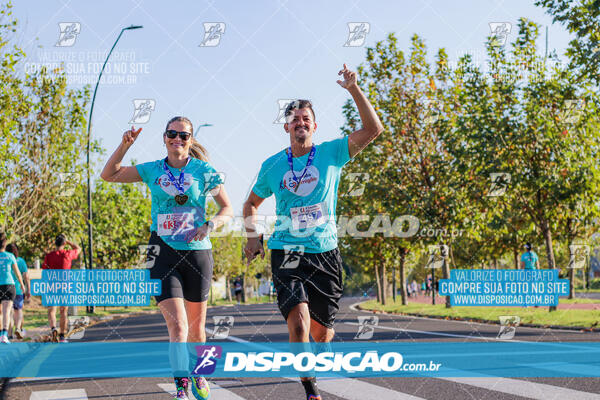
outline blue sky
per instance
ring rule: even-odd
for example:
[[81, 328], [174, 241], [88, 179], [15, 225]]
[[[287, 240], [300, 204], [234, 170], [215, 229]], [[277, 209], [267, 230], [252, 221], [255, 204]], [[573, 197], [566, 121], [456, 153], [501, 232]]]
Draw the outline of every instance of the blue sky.
[[[255, 2], [157, 1], [48, 1], [15, 1], [14, 12], [20, 23], [19, 41], [28, 54], [26, 68], [34, 69], [42, 62], [65, 60], [71, 70], [72, 86], [82, 86], [86, 81], [94, 83], [101, 64], [121, 29], [132, 24], [143, 25], [143, 29], [125, 32], [114, 52], [105, 75], [109, 79], [100, 85], [95, 105], [92, 136], [101, 141], [108, 153], [99, 163], [103, 165], [107, 157], [115, 149], [134, 114], [134, 99], [152, 99], [156, 104], [147, 122], [138, 124], [144, 131], [123, 162], [128, 165], [132, 159], [143, 162], [165, 157], [166, 151], [162, 144], [162, 133], [167, 120], [176, 115], [186, 115], [197, 125], [204, 123], [214, 124], [198, 131], [197, 138], [210, 152], [212, 164], [226, 175], [226, 187], [237, 215], [263, 160], [290, 144], [281, 124], [273, 124], [278, 114], [278, 99], [310, 98], [315, 106], [318, 128], [313, 139], [317, 143], [339, 137], [343, 122], [341, 107], [349, 95], [336, 83], [338, 71], [344, 62], [353, 70], [365, 59], [365, 47], [384, 39], [389, 32], [395, 32], [403, 49], [408, 50], [410, 36], [416, 32], [425, 39], [431, 54], [444, 46], [453, 62], [466, 52], [473, 54], [476, 61], [485, 62], [484, 41], [490, 33], [489, 22], [511, 22], [513, 28], [508, 40], [515, 39], [517, 18], [526, 17], [549, 28], [549, 47], [563, 53], [570, 37], [561, 25], [554, 25], [542, 9], [525, 0], [487, 1], [260, 1]], [[370, 27], [364, 46], [345, 47], [349, 22], [368, 22]], [[79, 22], [80, 30], [72, 46], [55, 46], [60, 36], [59, 22]], [[225, 23], [225, 31], [216, 47], [200, 46], [204, 38], [204, 23]], [[264, 212], [274, 211], [274, 201], [267, 201]]]

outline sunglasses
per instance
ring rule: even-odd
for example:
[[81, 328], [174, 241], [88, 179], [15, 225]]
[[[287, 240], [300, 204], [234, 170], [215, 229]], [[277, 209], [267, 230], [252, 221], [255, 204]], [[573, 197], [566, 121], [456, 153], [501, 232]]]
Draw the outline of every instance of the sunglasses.
[[183, 131], [170, 130], [166, 130], [168, 131], [165, 131], [165, 134], [168, 138], [173, 139], [177, 137], [179, 134], [179, 136], [183, 141], [187, 141], [192, 135], [191, 133]]

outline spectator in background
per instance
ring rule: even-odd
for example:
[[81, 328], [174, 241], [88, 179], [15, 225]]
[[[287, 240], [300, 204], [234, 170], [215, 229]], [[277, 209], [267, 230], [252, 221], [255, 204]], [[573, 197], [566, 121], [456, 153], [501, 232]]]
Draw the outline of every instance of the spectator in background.
[[[55, 240], [55, 250], [50, 252], [45, 255], [44, 262], [41, 269], [71, 269], [71, 264], [73, 260], [77, 259], [81, 251], [80, 247], [76, 244], [66, 239], [64, 235], [60, 234]], [[68, 329], [67, 306], [60, 306], [60, 333], [56, 328], [56, 312], [57, 306], [50, 306], [48, 309], [48, 319], [51, 332], [52, 341], [57, 342], [66, 342], [65, 335]], [[65, 248], [65, 244], [69, 245], [72, 249], [67, 251]]]
[[234, 292], [238, 305], [242, 300], [242, 295], [243, 287], [241, 279], [238, 277], [234, 279], [233, 286]]
[[0, 332], [0, 343], [9, 344], [8, 333], [10, 314], [15, 296], [15, 281], [12, 275], [16, 276], [18, 283], [23, 287], [22, 277], [17, 265], [17, 261], [13, 254], [6, 251], [7, 237], [4, 232], [0, 232], [0, 306], [2, 313]]
[[522, 254], [520, 263], [522, 269], [539, 269], [539, 259], [537, 254], [532, 249], [531, 243], [526, 243], [524, 247], [525, 247], [526, 251]]
[[15, 290], [16, 294], [15, 299], [13, 302], [13, 326], [9, 328], [9, 339], [12, 339], [13, 335], [13, 328], [14, 330], [14, 336], [18, 339], [23, 339], [25, 333], [23, 329], [23, 324], [24, 316], [23, 314], [24, 300], [30, 298], [30, 279], [27, 271], [28, 271], [26, 262], [23, 258], [19, 256], [19, 252], [18, 247], [15, 243], [7, 244], [6, 251], [7, 251], [13, 254], [17, 261], [17, 265], [22, 277], [22, 279], [25, 285], [25, 290], [21, 286], [17, 277], [13, 270], [12, 272], [15, 283]]

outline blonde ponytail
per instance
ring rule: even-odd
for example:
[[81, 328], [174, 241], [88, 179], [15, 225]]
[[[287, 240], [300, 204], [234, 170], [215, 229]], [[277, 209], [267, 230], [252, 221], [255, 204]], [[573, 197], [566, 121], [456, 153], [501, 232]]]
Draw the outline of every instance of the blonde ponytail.
[[190, 156], [207, 162], [209, 161], [209, 156], [208, 152], [193, 136], [193, 125], [191, 121], [186, 117], [180, 116], [176, 116], [169, 120], [165, 130], [167, 130], [169, 126], [172, 122], [183, 122], [189, 125], [192, 135], [191, 139], [192, 143], [190, 150]]
[[194, 138], [192, 136], [191, 141], [192, 139], [192, 144], [190, 150], [190, 156], [207, 162], [209, 161], [208, 154], [207, 150]]

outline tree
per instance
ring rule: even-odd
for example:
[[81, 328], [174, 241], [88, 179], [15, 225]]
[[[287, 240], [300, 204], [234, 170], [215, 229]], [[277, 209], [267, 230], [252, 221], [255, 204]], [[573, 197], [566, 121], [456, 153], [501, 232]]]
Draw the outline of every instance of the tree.
[[[473, 171], [481, 178], [473, 184], [479, 189], [486, 184], [485, 179], [490, 173], [499, 171], [510, 174], [512, 207], [524, 211], [527, 217], [541, 233], [545, 246], [548, 268], [556, 268], [554, 241], [562, 236], [556, 233], [561, 221], [575, 203], [585, 208], [585, 218], [589, 219], [599, 211], [589, 193], [597, 192], [599, 171], [596, 160], [598, 123], [597, 106], [600, 100], [592, 89], [590, 81], [574, 79], [573, 71], [560, 65], [558, 58], [554, 56], [548, 61], [537, 53], [538, 25], [522, 18], [519, 22], [519, 33], [510, 54], [490, 41], [487, 45], [491, 71], [486, 75], [465, 56], [461, 61], [455, 77], [455, 85], [461, 88], [458, 97], [462, 109], [457, 114], [456, 128], [447, 142], [458, 163], [457, 167], [461, 172]], [[579, 116], [575, 121], [567, 116], [571, 98], [583, 100], [585, 105], [578, 110]]]
[[562, 23], [570, 33], [574, 33], [575, 37], [570, 42], [567, 51], [569, 62], [568, 69], [573, 72], [573, 77], [578, 80], [585, 81], [593, 81], [597, 86], [600, 82], [600, 26], [598, 22], [600, 17], [600, 0], [583, 0], [575, 2], [570, 0], [536, 0], [535, 4], [546, 8], [548, 13], [553, 16], [554, 22]]

